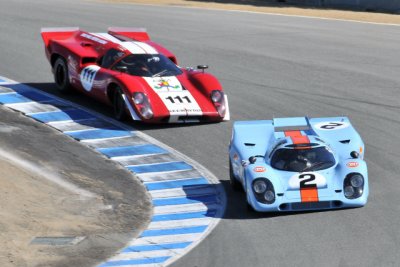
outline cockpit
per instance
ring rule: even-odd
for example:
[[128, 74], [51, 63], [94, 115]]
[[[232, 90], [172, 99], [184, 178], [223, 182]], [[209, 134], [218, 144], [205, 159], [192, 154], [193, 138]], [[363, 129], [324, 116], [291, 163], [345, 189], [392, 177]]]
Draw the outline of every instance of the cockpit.
[[270, 161], [271, 167], [279, 170], [295, 172], [317, 171], [329, 168], [336, 164], [335, 156], [330, 148], [327, 144], [317, 142], [313, 143], [301, 144], [291, 144], [288, 142], [282, 142], [274, 148], [270, 155]]

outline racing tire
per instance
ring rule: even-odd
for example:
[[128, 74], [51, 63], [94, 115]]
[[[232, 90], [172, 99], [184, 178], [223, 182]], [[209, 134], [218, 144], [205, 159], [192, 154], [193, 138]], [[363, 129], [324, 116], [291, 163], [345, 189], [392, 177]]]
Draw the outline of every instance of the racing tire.
[[58, 90], [63, 93], [67, 93], [71, 92], [71, 84], [70, 84], [68, 68], [67, 64], [64, 58], [62, 57], [58, 57], [54, 64], [53, 69], [54, 76], [54, 80], [56, 84]]
[[229, 158], [229, 171], [230, 181], [231, 187], [232, 187], [234, 191], [242, 191], [243, 189], [242, 185], [241, 184], [235, 177], [233, 173], [233, 170], [231, 161]]
[[114, 117], [119, 121], [123, 121], [127, 119], [126, 104], [125, 105], [124, 95], [122, 91], [119, 87], [116, 87], [114, 91], [113, 98], [113, 105]]
[[247, 199], [246, 202], [246, 206], [247, 212], [251, 213], [255, 213], [256, 212], [252, 206], [247, 202]]

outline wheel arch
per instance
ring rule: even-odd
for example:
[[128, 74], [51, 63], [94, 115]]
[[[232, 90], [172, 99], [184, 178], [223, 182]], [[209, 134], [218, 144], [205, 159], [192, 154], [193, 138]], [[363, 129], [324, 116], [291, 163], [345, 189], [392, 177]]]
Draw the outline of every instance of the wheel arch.
[[50, 62], [52, 67], [54, 67], [54, 65], [58, 58], [63, 58], [65, 61], [65, 59], [62, 55], [57, 53], [53, 53], [50, 58]]
[[117, 83], [113, 82], [111, 82], [107, 87], [107, 95], [108, 99], [110, 102], [111, 104], [113, 101], [113, 97], [116, 89], [117, 91], [117, 88], [121, 88]]

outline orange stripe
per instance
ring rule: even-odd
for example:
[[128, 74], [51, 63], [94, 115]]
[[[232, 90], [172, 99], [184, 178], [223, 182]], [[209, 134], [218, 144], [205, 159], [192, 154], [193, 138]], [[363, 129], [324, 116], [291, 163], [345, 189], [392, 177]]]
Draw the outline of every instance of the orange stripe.
[[284, 133], [287, 138], [287, 136], [292, 137], [297, 137], [302, 136], [301, 131], [297, 130], [293, 131], [285, 131]]
[[[285, 131], [284, 133], [286, 137], [290, 137], [294, 145], [295, 144], [309, 144], [310, 142], [308, 136], [304, 135], [301, 134], [301, 131], [297, 131], [299, 130], [295, 131]], [[306, 149], [311, 147], [303, 147], [300, 149]]]
[[304, 202], [318, 202], [319, 200], [318, 194], [318, 190], [315, 186], [315, 188], [302, 188], [300, 189], [301, 197], [301, 201]]
[[[317, 202], [319, 201], [318, 190], [316, 186], [312, 187], [300, 188], [301, 200], [303, 202]], [[294, 145], [295, 144], [307, 144], [311, 143], [307, 135], [302, 135], [301, 131], [297, 130], [295, 131], [285, 131], [284, 133], [286, 137], [290, 137]], [[297, 149], [309, 149], [312, 147], [301, 147], [299, 148], [294, 148]]]

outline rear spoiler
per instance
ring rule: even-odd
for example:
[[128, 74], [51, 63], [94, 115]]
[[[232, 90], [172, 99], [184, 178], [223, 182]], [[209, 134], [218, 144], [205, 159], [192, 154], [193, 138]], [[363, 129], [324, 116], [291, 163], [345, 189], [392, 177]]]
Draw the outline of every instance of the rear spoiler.
[[41, 35], [45, 44], [46, 48], [48, 45], [50, 40], [53, 39], [61, 40], [69, 38], [73, 34], [78, 31], [79, 31], [79, 27], [69, 27], [67, 28], [42, 28], [41, 31]]
[[302, 131], [309, 130], [310, 128], [307, 117], [291, 117], [287, 118], [274, 118], [273, 120], [274, 130], [275, 132], [294, 131]]
[[108, 33], [113, 36], [122, 40], [129, 41], [135, 40], [136, 41], [149, 41], [150, 39], [149, 35], [147, 34], [146, 29], [142, 28], [136, 28], [116, 27], [112, 27], [108, 28]]

